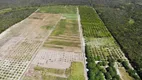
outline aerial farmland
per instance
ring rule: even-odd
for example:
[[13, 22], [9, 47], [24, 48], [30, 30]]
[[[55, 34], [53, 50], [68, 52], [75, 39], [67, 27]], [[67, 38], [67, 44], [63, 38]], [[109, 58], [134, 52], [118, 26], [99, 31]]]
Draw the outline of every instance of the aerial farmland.
[[[89, 6], [55, 5], [49, 5], [51, 6], [46, 6], [23, 8], [18, 8], [14, 9], [10, 8], [0, 10], [0, 17], [6, 20], [4, 21], [9, 23], [5, 24], [0, 24], [8, 27], [0, 29], [1, 34], [0, 35], [0, 80], [141, 80], [138, 74], [130, 63], [124, 52], [121, 48], [119, 44], [99, 16], [97, 12], [93, 7]], [[1, 17], [1, 15], [13, 15], [13, 17], [8, 16], [7, 18]], [[19, 15], [19, 19], [14, 18], [15, 15]]]
[[68, 79], [73, 80], [77, 79], [81, 80], [85, 80], [87, 76], [86, 77], [85, 59], [82, 52], [81, 43], [80, 32], [79, 34], [78, 18], [77, 7], [73, 6], [51, 6], [47, 7], [42, 7], [38, 9], [25, 19], [9, 28], [1, 34], [1, 41], [5, 41], [2, 39], [8, 39], [0, 49], [1, 51], [0, 63], [1, 65], [1, 70], [0, 78], [4, 80], [36, 80], [60, 80], [58, 79], [64, 80]]

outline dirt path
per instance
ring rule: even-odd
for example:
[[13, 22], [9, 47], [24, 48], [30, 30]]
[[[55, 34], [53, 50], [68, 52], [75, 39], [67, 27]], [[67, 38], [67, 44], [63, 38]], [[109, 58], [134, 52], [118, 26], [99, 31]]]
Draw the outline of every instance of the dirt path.
[[84, 72], [85, 74], [84, 75], [86, 79], [87, 80], [88, 80], [87, 73], [87, 68], [86, 70], [87, 66], [86, 68], [86, 62], [85, 49], [85, 41], [83, 35], [81, 24], [80, 16], [78, 6], [77, 9], [78, 19], [79, 31], [80, 35], [80, 39], [82, 44], [81, 46], [83, 55], [84, 59], [83, 57], [84, 61]]

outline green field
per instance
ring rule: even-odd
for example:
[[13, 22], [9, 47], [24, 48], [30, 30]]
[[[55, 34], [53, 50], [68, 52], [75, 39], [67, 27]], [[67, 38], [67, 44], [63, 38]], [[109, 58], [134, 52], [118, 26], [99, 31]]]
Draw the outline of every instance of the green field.
[[51, 35], [53, 36], [57, 36], [62, 35], [67, 33], [68, 35], [77, 34], [78, 32], [78, 26], [77, 28], [78, 24], [76, 20], [60, 19], [62, 20], [58, 23], [58, 24], [55, 29], [52, 33]]

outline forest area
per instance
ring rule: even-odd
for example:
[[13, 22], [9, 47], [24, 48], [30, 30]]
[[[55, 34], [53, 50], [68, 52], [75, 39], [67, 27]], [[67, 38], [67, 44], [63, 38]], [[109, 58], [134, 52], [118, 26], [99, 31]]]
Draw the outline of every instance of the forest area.
[[121, 48], [127, 57], [130, 61], [130, 62], [138, 73], [141, 78], [142, 78], [142, 48], [142, 28], [142, 7], [141, 3], [142, 3], [140, 0], [104, 0], [98, 1], [100, 0], [94, 0], [93, 3], [95, 4], [92, 4], [93, 6], [97, 11], [97, 12], [113, 36], [119, 44]]
[[28, 6], [35, 6], [50, 5], [54, 5], [52, 4], [56, 5], [54, 4], [59, 5], [89, 5], [89, 0], [0, 0], [0, 9], [7, 7], [15, 7], [19, 6], [17, 7]]

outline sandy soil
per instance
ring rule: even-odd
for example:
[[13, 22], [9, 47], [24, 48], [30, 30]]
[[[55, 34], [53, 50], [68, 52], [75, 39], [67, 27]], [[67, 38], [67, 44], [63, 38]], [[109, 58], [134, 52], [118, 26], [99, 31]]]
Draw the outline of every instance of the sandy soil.
[[82, 62], [82, 57], [83, 59], [82, 55], [75, 53], [72, 51], [73, 52], [61, 51], [54, 49], [55, 50], [47, 49], [41, 49], [37, 55], [36, 55], [35, 59], [34, 59], [32, 64], [38, 65], [44, 67], [50, 68], [63, 69], [69, 68], [71, 64], [71, 62], [75, 61], [80, 62]]
[[[39, 49], [41, 44], [46, 40], [48, 33], [49, 35], [50, 30], [43, 29], [42, 26], [54, 26], [60, 18], [61, 16], [57, 14], [45, 14], [33, 13], [31, 16], [20, 22], [14, 25], [5, 31], [0, 35], [0, 52], [1, 50], [0, 57], [0, 65], [1, 63], [0, 69], [0, 73], [1, 71], [0, 77], [5, 80], [10, 80], [14, 79], [15, 80], [19, 80], [22, 75], [25, 71], [28, 66], [28, 64], [30, 64], [32, 57], [36, 54], [35, 52]], [[37, 19], [36, 17], [37, 15]], [[38, 19], [39, 18], [41, 19]]]

